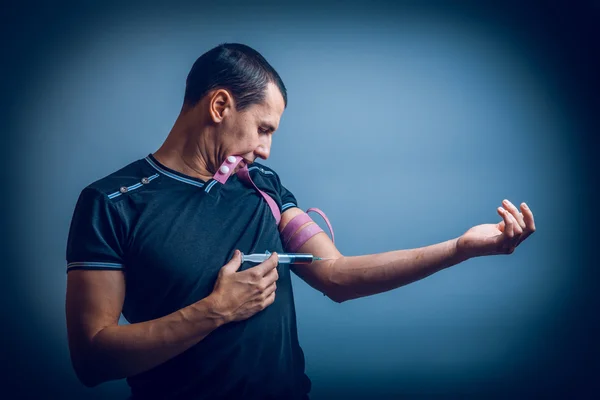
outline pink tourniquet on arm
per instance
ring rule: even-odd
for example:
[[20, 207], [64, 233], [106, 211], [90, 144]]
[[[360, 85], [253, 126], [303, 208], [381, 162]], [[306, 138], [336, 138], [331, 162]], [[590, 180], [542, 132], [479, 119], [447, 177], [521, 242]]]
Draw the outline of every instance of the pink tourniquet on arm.
[[[332, 227], [326, 215], [320, 210], [316, 208], [309, 208], [306, 213], [300, 214], [295, 217], [289, 222], [281, 233], [282, 242], [286, 251], [295, 252], [312, 237], [318, 233], [323, 232], [323, 230], [308, 216], [308, 212], [315, 212], [321, 215], [325, 221], [331, 233], [332, 240], [334, 243], [334, 235]], [[304, 224], [311, 222], [311, 223], [301, 228]]]

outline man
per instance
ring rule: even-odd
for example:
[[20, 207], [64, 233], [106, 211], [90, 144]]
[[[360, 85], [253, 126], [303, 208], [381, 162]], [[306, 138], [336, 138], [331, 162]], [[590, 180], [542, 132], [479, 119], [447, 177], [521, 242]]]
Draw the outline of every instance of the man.
[[[319, 291], [338, 302], [391, 290], [473, 257], [509, 253], [535, 230], [533, 214], [523, 202], [519, 210], [506, 200], [498, 210], [502, 222], [476, 226], [458, 238], [423, 248], [344, 258], [324, 232], [313, 234], [305, 242], [296, 244], [294, 250], [328, 258], [305, 266], [278, 265], [277, 253], [286, 252], [280, 233], [300, 215], [305, 220], [293, 229], [296, 233], [314, 225], [301, 211], [293, 194], [283, 186], [274, 170], [254, 162], [257, 158], [268, 159], [272, 140], [287, 102], [286, 89], [278, 74], [257, 51], [240, 44], [222, 44], [199, 57], [188, 76], [183, 108], [164, 144], [155, 152], [86, 187], [80, 195], [71, 225], [67, 249], [68, 274], [66, 306], [68, 333], [72, 362], [79, 379], [89, 387], [113, 379], [127, 378], [134, 399], [307, 398], [311, 383], [304, 373], [304, 357], [298, 342], [290, 269]], [[260, 265], [242, 263], [238, 249], [247, 254], [273, 251], [273, 255]], [[223, 182], [216, 180], [223, 166], [235, 159], [240, 163], [231, 172], [248, 171], [249, 179], [233, 173]], [[118, 326], [121, 311], [131, 324]]]

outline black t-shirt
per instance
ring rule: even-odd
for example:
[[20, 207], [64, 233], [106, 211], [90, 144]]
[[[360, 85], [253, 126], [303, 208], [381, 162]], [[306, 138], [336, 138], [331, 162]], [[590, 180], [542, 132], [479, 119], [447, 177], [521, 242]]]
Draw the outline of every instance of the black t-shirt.
[[[224, 185], [212, 179], [206, 182], [182, 174], [166, 167], [149, 155], [90, 185], [81, 192], [71, 224], [67, 248], [67, 272], [77, 269], [109, 269], [125, 275], [126, 287], [123, 315], [131, 324], [162, 317], [208, 296], [212, 291], [220, 268], [230, 260], [236, 248], [245, 253], [283, 252], [279, 231], [270, 208], [257, 190], [232, 175]], [[304, 355], [298, 343], [294, 302], [289, 265], [279, 264], [278, 269], [277, 295], [273, 304], [247, 320], [223, 325], [187, 351], [150, 370], [127, 379], [134, 399], [287, 398], [305, 398], [310, 389], [310, 381], [304, 372]], [[275, 200], [281, 211], [297, 206], [296, 198], [281, 183], [277, 174], [268, 167], [255, 163], [249, 169], [254, 183]], [[250, 268], [256, 264], [244, 263], [239, 270]]]

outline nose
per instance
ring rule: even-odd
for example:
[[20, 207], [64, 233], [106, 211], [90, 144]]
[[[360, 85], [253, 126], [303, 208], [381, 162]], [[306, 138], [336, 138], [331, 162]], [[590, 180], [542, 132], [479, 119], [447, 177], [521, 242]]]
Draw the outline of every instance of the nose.
[[270, 148], [269, 148], [265, 146], [261, 145], [256, 148], [255, 153], [256, 157], [258, 157], [264, 159], [264, 160], [268, 159], [268, 158], [270, 154]]
[[268, 139], [263, 141], [263, 142], [256, 147], [255, 152], [254, 152], [256, 156], [261, 158], [265, 160], [269, 157], [270, 153], [271, 143], [271, 135], [267, 135]]

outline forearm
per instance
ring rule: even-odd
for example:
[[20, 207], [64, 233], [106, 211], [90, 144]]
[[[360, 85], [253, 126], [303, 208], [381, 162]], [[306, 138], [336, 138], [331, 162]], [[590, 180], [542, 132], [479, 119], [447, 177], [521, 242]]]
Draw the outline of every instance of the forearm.
[[330, 279], [331, 283], [327, 295], [334, 300], [340, 302], [391, 290], [424, 278], [443, 269], [462, 262], [466, 259], [458, 254], [456, 248], [457, 238], [433, 245], [415, 249], [401, 250], [377, 254], [349, 257], [341, 257], [332, 262]]
[[214, 330], [226, 322], [222, 316], [214, 311], [210, 299], [207, 298], [161, 318], [149, 321], [127, 325], [105, 327], [94, 336], [85, 357], [86, 369], [86, 377], [81, 377], [87, 385], [92, 386], [108, 380], [119, 379], [135, 375], [148, 370], [180, 354], [199, 342]]

